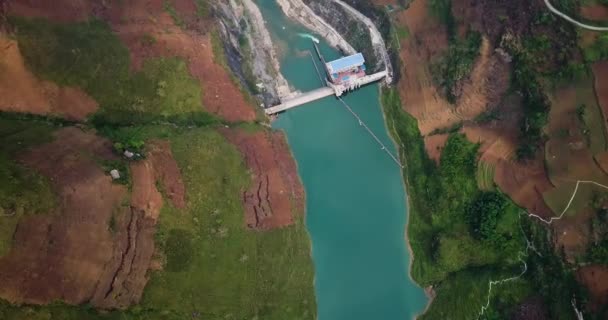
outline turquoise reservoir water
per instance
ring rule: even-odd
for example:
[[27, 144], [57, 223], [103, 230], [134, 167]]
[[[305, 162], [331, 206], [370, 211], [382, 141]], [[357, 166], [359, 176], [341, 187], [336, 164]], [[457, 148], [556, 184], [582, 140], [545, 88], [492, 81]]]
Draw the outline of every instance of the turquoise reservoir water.
[[[289, 111], [280, 115], [274, 126], [284, 130], [297, 161], [307, 196], [307, 225], [312, 239], [318, 319], [323, 320], [372, 320], [411, 319], [425, 308], [427, 301], [423, 291], [408, 277], [409, 254], [405, 243], [406, 208], [404, 187], [399, 168], [347, 110], [335, 98], [331, 97]], [[310, 40], [299, 37], [298, 33], [309, 32], [286, 18], [274, 0], [257, 0], [273, 38], [280, 50], [282, 73], [293, 86], [302, 91], [318, 88], [321, 84], [307, 51], [314, 50]], [[383, 142], [394, 152], [393, 144], [388, 136], [379, 103], [378, 86], [374, 85], [365, 87], [343, 98]], [[326, 58], [336, 58], [340, 54], [322, 41], [321, 48]]]

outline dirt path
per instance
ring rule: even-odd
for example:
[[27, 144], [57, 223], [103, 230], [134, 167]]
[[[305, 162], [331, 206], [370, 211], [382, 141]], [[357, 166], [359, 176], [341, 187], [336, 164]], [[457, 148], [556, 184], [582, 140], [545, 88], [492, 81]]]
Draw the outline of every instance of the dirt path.
[[253, 181], [249, 190], [243, 191], [242, 199], [245, 206], [245, 224], [251, 228], [263, 230], [287, 226], [294, 223], [294, 214], [304, 213], [304, 190], [298, 175], [295, 161], [292, 157], [284, 136], [282, 132], [273, 132], [261, 131], [250, 133], [243, 130], [221, 130], [227, 139], [238, 147], [243, 156], [248, 167], [251, 168]]

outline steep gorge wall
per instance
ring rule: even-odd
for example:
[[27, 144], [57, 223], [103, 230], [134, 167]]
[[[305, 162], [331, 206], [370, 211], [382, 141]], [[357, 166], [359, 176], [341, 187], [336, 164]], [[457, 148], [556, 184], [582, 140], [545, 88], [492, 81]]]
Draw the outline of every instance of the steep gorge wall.
[[287, 82], [280, 72], [280, 65], [269, 33], [265, 26], [261, 12], [252, 0], [229, 0], [218, 2], [215, 8], [216, 15], [219, 19], [219, 28], [227, 60], [228, 66], [244, 87], [261, 99], [266, 107], [280, 102], [280, 98], [291, 93]]
[[385, 67], [389, 69], [389, 75], [392, 75], [391, 62], [383, 39], [383, 35], [375, 25], [375, 19], [370, 19], [348, 3], [338, 0], [277, 0], [281, 7], [287, 16], [297, 21], [322, 36], [333, 46], [341, 50], [346, 54], [351, 54], [355, 52], [362, 52], [366, 59], [368, 69], [372, 72], [383, 71]]
[[317, 13], [301, 0], [277, 0], [279, 5], [287, 16], [292, 19], [299, 22], [307, 28], [322, 36], [330, 45], [348, 54], [354, 54], [356, 51], [342, 35], [344, 33], [337, 30], [322, 17], [317, 16]]

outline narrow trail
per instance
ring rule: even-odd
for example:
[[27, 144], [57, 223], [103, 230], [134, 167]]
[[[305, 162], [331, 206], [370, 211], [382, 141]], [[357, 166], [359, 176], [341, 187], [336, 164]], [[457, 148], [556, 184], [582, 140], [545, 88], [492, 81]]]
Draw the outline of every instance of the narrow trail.
[[[523, 270], [519, 275], [499, 280], [491, 280], [489, 283], [487, 299], [486, 305], [481, 307], [481, 309], [477, 319], [484, 315], [485, 311], [489, 308], [492, 290], [493, 286], [516, 280], [522, 277], [527, 271], [527, 265], [523, 257], [527, 256], [530, 249], [536, 252], [536, 250], [527, 238], [522, 228], [522, 234], [526, 240], [527, 245], [526, 250], [518, 253], [518, 258], [523, 264]], [[526, 215], [530, 218], [535, 218], [544, 223], [550, 225], [555, 221], [562, 219], [574, 200], [578, 191], [580, 184], [592, 184], [601, 188], [608, 190], [608, 186], [593, 181], [585, 180], [578, 180], [568, 203], [559, 216], [550, 218], [548, 220], [536, 214], [526, 212]], [[573, 297], [572, 304], [573, 308], [578, 320], [583, 320], [582, 314], [576, 307], [575, 301]]]
[[342, 98], [338, 97], [340, 101], [351, 114], [359, 121], [359, 125], [365, 128], [366, 130], [379, 145], [381, 146], [382, 150], [386, 152], [393, 161], [403, 169], [404, 167], [401, 163], [388, 149], [381, 141], [373, 132], [361, 119]]
[[594, 26], [582, 23], [576, 20], [564, 13], [560, 11], [551, 4], [549, 0], [544, 0], [545, 4], [550, 11], [555, 14], [579, 27], [590, 30], [595, 31], [608, 31], [608, 27], [602, 27]]

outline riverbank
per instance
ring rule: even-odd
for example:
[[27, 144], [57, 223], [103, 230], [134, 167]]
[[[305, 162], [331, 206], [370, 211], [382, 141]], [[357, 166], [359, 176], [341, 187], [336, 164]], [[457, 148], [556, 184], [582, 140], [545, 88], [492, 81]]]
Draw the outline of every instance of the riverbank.
[[301, 24], [308, 29], [320, 35], [333, 47], [343, 51], [348, 54], [353, 54], [357, 51], [344, 39], [340, 33], [335, 30], [332, 26], [319, 17], [301, 0], [277, 0], [277, 2], [286, 16]]

